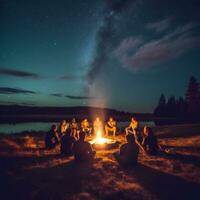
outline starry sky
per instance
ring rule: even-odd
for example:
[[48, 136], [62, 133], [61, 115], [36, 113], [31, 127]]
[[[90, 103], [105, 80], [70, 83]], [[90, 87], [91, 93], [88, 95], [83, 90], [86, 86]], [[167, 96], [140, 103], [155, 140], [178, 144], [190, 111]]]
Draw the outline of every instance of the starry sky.
[[28, 0], [0, 0], [0, 104], [9, 104], [44, 106], [93, 106], [104, 107], [133, 112], [152, 112], [162, 92], [166, 95], [184, 96], [190, 75], [195, 75], [200, 82], [200, 0], [194, 0], [106, 0]]

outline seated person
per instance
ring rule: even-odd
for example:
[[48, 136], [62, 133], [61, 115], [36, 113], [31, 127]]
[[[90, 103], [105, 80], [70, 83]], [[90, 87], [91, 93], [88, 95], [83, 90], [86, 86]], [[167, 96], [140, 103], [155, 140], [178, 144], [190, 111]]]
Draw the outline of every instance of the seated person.
[[105, 126], [105, 130], [106, 136], [108, 136], [108, 132], [113, 132], [113, 136], [115, 137], [116, 131], [116, 121], [114, 121], [112, 117], [110, 117], [108, 122], [107, 122]]
[[74, 156], [76, 161], [91, 161], [93, 160], [96, 153], [95, 150], [94, 152], [90, 143], [85, 141], [85, 134], [86, 136], [85, 132], [81, 132], [80, 135], [79, 140], [75, 142], [73, 148]]
[[78, 123], [77, 123], [75, 118], [73, 118], [70, 125], [71, 132], [71, 136], [72, 136], [76, 139], [80, 138], [79, 137]]
[[125, 129], [126, 134], [127, 136], [130, 132], [131, 133], [135, 135], [137, 131], [138, 127], [138, 121], [133, 117], [132, 116], [131, 121], [128, 127], [126, 128]]
[[63, 154], [67, 156], [72, 156], [73, 154], [73, 146], [75, 141], [76, 141], [74, 137], [70, 135], [72, 134], [69, 133], [71, 133], [69, 129], [68, 129], [66, 133], [64, 133], [66, 134], [62, 136], [61, 141], [61, 150], [60, 148], [61, 154]]
[[104, 131], [103, 130], [103, 125], [100, 119], [99, 118], [98, 116], [93, 123], [94, 133], [96, 134], [98, 130]]
[[159, 147], [157, 139], [152, 130], [150, 127], [145, 126], [143, 132], [144, 132], [144, 136], [143, 139], [142, 144], [146, 153], [152, 155], [157, 155], [158, 153], [158, 151], [160, 147]]
[[145, 151], [142, 145], [141, 146], [142, 141], [142, 137], [140, 133], [139, 132], [138, 128], [139, 124], [137, 120], [135, 119], [137, 118], [132, 117], [131, 120], [131, 122], [127, 128], [125, 129], [126, 135], [131, 134], [133, 134], [134, 135], [136, 144], [137, 144], [142, 151], [142, 152], [146, 152]]
[[91, 128], [89, 123], [87, 119], [84, 119], [81, 123], [81, 129], [83, 133], [84, 131], [87, 135], [91, 135], [92, 128]]
[[121, 164], [125, 166], [136, 165], [137, 163], [139, 151], [139, 147], [138, 146], [135, 142], [135, 139], [133, 134], [128, 134], [126, 137], [127, 143], [123, 144], [120, 148], [120, 150], [119, 154], [116, 154], [117, 159], [119, 162]]
[[46, 148], [54, 148], [59, 142], [60, 141], [57, 130], [57, 127], [54, 123], [51, 127], [51, 130], [48, 132], [47, 133], [45, 137], [45, 142]]
[[60, 139], [63, 135], [64, 135], [66, 131], [69, 126], [69, 124], [65, 121], [67, 120], [62, 120], [59, 126], [59, 131], [58, 129]]

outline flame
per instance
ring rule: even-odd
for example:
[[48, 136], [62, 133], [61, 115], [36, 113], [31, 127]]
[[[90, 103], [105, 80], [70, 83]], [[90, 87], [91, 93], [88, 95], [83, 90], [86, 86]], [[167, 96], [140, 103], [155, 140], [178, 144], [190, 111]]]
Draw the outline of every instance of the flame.
[[110, 140], [106, 138], [103, 137], [102, 134], [101, 130], [98, 130], [96, 134], [96, 138], [90, 142], [92, 143], [90, 144], [101, 144], [102, 145], [106, 143], [109, 143]]

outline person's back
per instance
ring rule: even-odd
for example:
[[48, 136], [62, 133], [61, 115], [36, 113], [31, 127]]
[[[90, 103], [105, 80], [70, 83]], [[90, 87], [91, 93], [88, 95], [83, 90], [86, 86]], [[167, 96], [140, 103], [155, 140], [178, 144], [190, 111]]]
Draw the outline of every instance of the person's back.
[[129, 165], [133, 165], [137, 164], [137, 161], [139, 152], [139, 148], [137, 144], [135, 143], [135, 139], [133, 135], [132, 134], [128, 134], [130, 135], [127, 135], [127, 143], [122, 145], [120, 148], [120, 159], [122, 163], [122, 164]]
[[80, 137], [80, 139], [74, 143], [73, 151], [75, 159], [75, 160], [80, 161], [88, 161], [93, 159], [95, 154], [95, 153], [92, 149], [91, 144], [85, 141], [84, 142], [85, 137], [85, 133], [83, 132], [81, 132]]
[[57, 143], [58, 145], [59, 141], [57, 130], [57, 126], [56, 125], [52, 125], [51, 130], [47, 132], [46, 136], [45, 137], [45, 142], [46, 148], [52, 148], [56, 146]]
[[73, 155], [73, 151], [72, 148], [73, 150], [73, 145], [76, 140], [75, 139], [73, 136], [72, 137], [68, 131], [61, 139], [61, 147], [60, 151], [61, 149], [61, 154], [63, 154], [69, 156]]
[[158, 144], [156, 136], [152, 135], [151, 136], [147, 136], [144, 140], [144, 143], [145, 149], [148, 154], [155, 155], [158, 153]]

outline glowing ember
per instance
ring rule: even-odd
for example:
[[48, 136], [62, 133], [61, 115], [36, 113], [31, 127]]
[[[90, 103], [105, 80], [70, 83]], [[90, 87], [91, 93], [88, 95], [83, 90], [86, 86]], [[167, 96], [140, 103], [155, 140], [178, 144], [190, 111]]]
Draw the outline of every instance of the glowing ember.
[[100, 130], [98, 130], [96, 134], [96, 138], [89, 142], [92, 144], [101, 144], [104, 145], [102, 144], [112, 143], [112, 140], [107, 138], [102, 137], [102, 134]]

